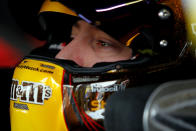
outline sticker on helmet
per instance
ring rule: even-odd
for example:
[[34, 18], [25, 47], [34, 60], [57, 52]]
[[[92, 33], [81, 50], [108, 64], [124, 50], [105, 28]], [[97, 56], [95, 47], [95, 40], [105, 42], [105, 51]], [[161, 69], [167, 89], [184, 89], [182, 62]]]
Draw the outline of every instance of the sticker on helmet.
[[44, 100], [49, 99], [51, 97], [52, 93], [52, 91], [50, 87], [45, 85], [41, 83], [32, 82], [28, 81], [22, 81], [22, 83], [23, 84], [19, 85], [19, 81], [13, 79], [12, 82], [11, 86], [11, 90], [10, 99], [14, 101], [17, 101], [19, 99], [20, 102], [36, 104], [44, 104]]
[[124, 84], [116, 84], [117, 81], [115, 80], [116, 81], [101, 82], [97, 83], [93, 83], [89, 86], [91, 87], [91, 92], [115, 92], [120, 91], [125, 89], [126, 85]]
[[73, 95], [74, 99], [81, 111], [85, 111], [83, 112], [92, 119], [97, 121], [102, 120], [104, 119], [104, 115], [106, 102], [107, 99], [112, 93], [117, 92], [125, 91], [126, 88], [129, 83], [129, 80], [127, 79], [123, 79], [125, 80], [118, 80], [102, 81], [90, 83], [84, 83], [76, 84], [73, 86], [66, 85], [64, 86], [72, 92], [72, 93], [67, 94], [69, 95], [69, 94]]
[[73, 82], [76, 83], [87, 82], [91, 82], [98, 81], [100, 79], [99, 76], [90, 77], [88, 76], [84, 76], [82, 77], [73, 77]]

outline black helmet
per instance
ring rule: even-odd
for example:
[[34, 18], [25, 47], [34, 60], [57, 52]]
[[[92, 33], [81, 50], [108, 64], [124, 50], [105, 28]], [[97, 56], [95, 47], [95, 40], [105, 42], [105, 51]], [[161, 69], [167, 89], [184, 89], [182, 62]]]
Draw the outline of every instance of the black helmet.
[[[68, 0], [46, 0], [39, 14], [41, 26], [48, 37], [48, 42], [45, 46], [31, 52], [17, 68], [14, 77], [14, 83], [17, 79], [18, 82], [27, 81], [26, 78], [17, 78], [22, 70], [28, 70], [45, 73], [47, 72], [51, 75], [56, 73], [55, 68], [59, 67], [63, 68], [63, 77], [60, 75], [62, 90], [61, 94], [63, 98], [62, 107], [64, 110], [62, 114], [65, 119], [66, 127], [71, 130], [76, 128], [80, 129], [99, 130], [104, 130], [103, 124], [104, 114], [104, 107], [106, 99], [114, 92], [127, 90], [124, 88], [131, 88], [143, 85], [152, 84], [157, 84], [171, 80], [178, 79], [185, 79], [195, 77], [195, 49], [196, 45], [195, 28], [196, 18], [192, 21], [189, 17], [190, 13], [194, 14], [191, 9], [191, 2], [186, 1], [174, 0], [111, 0], [113, 1], [105, 0], [82, 1]], [[133, 57], [128, 60], [113, 62], [96, 63], [92, 68], [88, 68], [82, 67], [69, 60], [65, 60], [53, 59], [56, 55], [63, 47], [65, 43], [69, 43], [70, 39], [70, 33], [72, 25], [79, 20], [83, 20], [92, 25], [102, 30], [132, 49], [133, 51]], [[54, 88], [50, 85], [52, 92], [55, 92], [56, 88]], [[51, 70], [40, 71], [44, 67]], [[47, 96], [49, 102], [52, 95], [51, 93], [49, 98]], [[35, 80], [41, 83], [44, 80]], [[32, 83], [36, 81], [33, 79]], [[43, 64], [42, 62], [48, 62]], [[29, 66], [27, 63], [31, 63]], [[28, 101], [26, 103], [32, 103]]]
[[[155, 63], [165, 63], [166, 61], [172, 63], [171, 61], [176, 61], [180, 57], [186, 52], [185, 50], [190, 46], [191, 42], [187, 40], [187, 33], [183, 9], [180, 1], [170, 2], [172, 1], [165, 1], [141, 0], [135, 0], [127, 1], [129, 0], [119, 1], [118, 0], [112, 1], [83, 1], [81, 2], [77, 1], [72, 1], [58, 0], [54, 1], [46, 1], [39, 14], [40, 18], [40, 22], [44, 30], [48, 37], [48, 41], [55, 43], [70, 42], [69, 36], [72, 24], [78, 19], [82, 19], [91, 24], [99, 28], [105, 32], [112, 36], [116, 39], [121, 41], [132, 48], [136, 57], [138, 54], [147, 55], [154, 58], [156, 57], [159, 62]], [[71, 9], [73, 13], [70, 15], [66, 12], [67, 10], [62, 8], [67, 8]]]

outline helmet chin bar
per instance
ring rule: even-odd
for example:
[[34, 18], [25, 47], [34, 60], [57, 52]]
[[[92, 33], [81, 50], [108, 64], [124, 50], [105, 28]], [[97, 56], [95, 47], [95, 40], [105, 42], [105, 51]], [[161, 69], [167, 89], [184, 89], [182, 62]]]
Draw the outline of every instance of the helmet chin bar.
[[[112, 94], [116, 92], [126, 91], [127, 88], [132, 88], [140, 85], [144, 85], [154, 83], [161, 83], [166, 81], [180, 78], [190, 76], [192, 67], [188, 68], [180, 63], [160, 64], [155, 64], [152, 58], [148, 57], [139, 57], [134, 60], [120, 61], [112, 63], [100, 63], [91, 68], [84, 68], [77, 65], [70, 61], [64, 60], [59, 60], [43, 56], [30, 55], [24, 58], [24, 60], [16, 67], [13, 78], [11, 89], [11, 99], [10, 103], [11, 121], [12, 129], [22, 129], [20, 130], [32, 129], [32, 131], [41, 129], [43, 130], [60, 130], [69, 129], [71, 130], [76, 128], [80, 129], [89, 130], [97, 129], [98, 130], [103, 130], [104, 115], [103, 115], [107, 98]], [[190, 69], [190, 71], [183, 72], [184, 68]], [[179, 77], [179, 70], [184, 75]]]
[[[73, 66], [73, 62], [67, 61], [61, 61], [49, 58], [38, 56], [28, 56], [16, 67], [15, 72], [13, 78], [11, 92], [11, 102], [10, 106], [12, 129], [18, 129], [23, 130], [29, 128], [33, 130], [60, 130], [69, 129], [71, 130], [76, 128], [81, 129], [104, 129], [103, 125], [105, 101], [112, 93], [116, 92], [123, 91], [127, 88], [129, 84], [129, 80], [126, 75], [126, 70], [118, 69], [119, 71], [115, 70], [115, 66], [111, 64], [105, 69], [102, 67], [96, 67], [91, 69], [87, 69], [79, 70], [83, 68], [81, 67]], [[20, 124], [15, 122], [20, 121]], [[98, 70], [96, 72], [95, 68]], [[38, 120], [37, 118], [42, 118]], [[25, 118], [22, 117], [25, 115]]]
[[[152, 72], [152, 69], [147, 73], [145, 69], [139, 69], [138, 66], [149, 63], [149, 58], [143, 58], [132, 61], [131, 60], [112, 63], [101, 63], [96, 65], [92, 68], [85, 68], [77, 66], [73, 62], [65, 60], [57, 60], [52, 58], [32, 55], [24, 58], [24, 60], [16, 67], [13, 78], [11, 97], [11, 120], [12, 128], [23, 129], [32, 127], [32, 130], [36, 128], [46, 130], [55, 130], [59, 128], [63, 129], [67, 128], [72, 129], [76, 127], [80, 128], [97, 129], [103, 129], [104, 111], [106, 100], [112, 93], [123, 91], [140, 83], [148, 82], [148, 73]], [[39, 117], [44, 118], [40, 120], [42, 124], [36, 124]], [[25, 127], [18, 123], [16, 125], [15, 121], [20, 121], [21, 123], [25, 123]], [[58, 121], [59, 125], [47, 123], [57, 121]], [[24, 119], [20, 118], [25, 115]], [[128, 70], [129, 68], [134, 70]], [[36, 125], [36, 127], [32, 126]]]

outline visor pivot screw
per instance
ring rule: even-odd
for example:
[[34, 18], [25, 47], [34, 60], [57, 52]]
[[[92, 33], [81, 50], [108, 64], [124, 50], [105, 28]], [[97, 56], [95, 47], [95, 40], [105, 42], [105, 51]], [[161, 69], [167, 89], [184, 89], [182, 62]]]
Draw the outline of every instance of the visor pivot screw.
[[158, 13], [159, 19], [160, 17], [163, 21], [164, 20], [168, 19], [171, 15], [170, 11], [166, 9], [161, 9]]
[[160, 42], [160, 46], [163, 47], [167, 47], [168, 45], [168, 41], [166, 40], [161, 40]]
[[121, 66], [120, 65], [116, 65], [116, 69], [119, 69], [117, 70], [121, 69]]
[[102, 25], [101, 24], [101, 22], [99, 21], [95, 21], [95, 25], [98, 26]]

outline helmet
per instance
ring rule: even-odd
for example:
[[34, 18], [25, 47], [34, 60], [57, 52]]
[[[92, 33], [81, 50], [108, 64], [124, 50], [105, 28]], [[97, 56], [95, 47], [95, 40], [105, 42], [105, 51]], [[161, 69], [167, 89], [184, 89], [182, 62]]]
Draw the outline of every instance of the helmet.
[[[183, 0], [119, 0], [107, 1], [103, 0], [91, 1], [59, 0], [45, 0], [39, 14], [40, 22], [43, 30], [48, 37], [46, 45], [38, 49], [33, 50], [30, 55], [26, 56], [22, 62], [16, 67], [12, 82], [10, 110], [11, 114], [11, 124], [13, 130], [63, 130], [104, 130], [103, 122], [104, 118], [104, 109], [107, 99], [113, 92], [126, 91], [126, 88], [135, 88], [142, 85], [157, 84], [176, 79], [186, 79], [195, 77], [195, 49], [196, 45], [195, 30], [194, 5], [196, 1], [192, 0], [187, 1]], [[108, 62], [96, 63], [92, 68], [82, 67], [69, 60], [53, 59], [56, 55], [70, 40], [70, 33], [73, 25], [77, 20], [82, 20], [102, 30], [117, 40], [129, 47], [133, 50], [133, 56], [129, 60], [125, 60], [114, 62]]]

